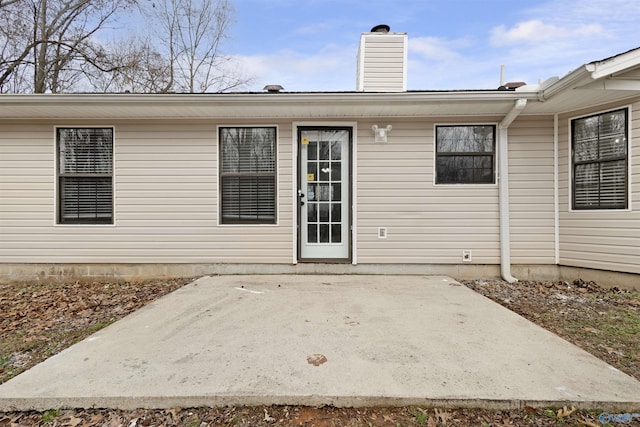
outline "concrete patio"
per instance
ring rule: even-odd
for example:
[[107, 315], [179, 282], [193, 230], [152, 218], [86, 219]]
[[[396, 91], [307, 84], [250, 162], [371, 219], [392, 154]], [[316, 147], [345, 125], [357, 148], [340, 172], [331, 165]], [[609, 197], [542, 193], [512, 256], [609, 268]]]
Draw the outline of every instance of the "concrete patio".
[[285, 404], [355, 406], [388, 405], [431, 405], [465, 407], [515, 408], [527, 405], [570, 405], [607, 410], [630, 410], [640, 407], [640, 382], [523, 318], [444, 276], [355, 276], [277, 275], [203, 277], [125, 318], [0, 386], [0, 411], [67, 407], [158, 408], [234, 405]]

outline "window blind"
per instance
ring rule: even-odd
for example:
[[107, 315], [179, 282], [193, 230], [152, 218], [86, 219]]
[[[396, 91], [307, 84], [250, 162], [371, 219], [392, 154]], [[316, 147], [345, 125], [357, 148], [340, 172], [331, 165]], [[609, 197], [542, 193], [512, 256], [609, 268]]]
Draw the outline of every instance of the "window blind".
[[59, 223], [113, 223], [113, 129], [107, 128], [57, 128], [58, 161], [59, 203]]
[[574, 120], [572, 122], [573, 162], [573, 209], [625, 209], [628, 203], [627, 198], [627, 110], [624, 109]]
[[220, 129], [220, 167], [221, 217], [222, 223], [275, 223], [276, 217], [276, 129], [272, 127], [226, 127]]

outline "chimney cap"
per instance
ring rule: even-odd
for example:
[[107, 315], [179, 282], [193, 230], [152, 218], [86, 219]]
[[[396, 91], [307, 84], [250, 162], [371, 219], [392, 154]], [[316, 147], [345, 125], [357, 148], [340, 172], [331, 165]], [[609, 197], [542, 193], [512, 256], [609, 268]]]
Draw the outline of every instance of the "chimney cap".
[[390, 32], [390, 26], [385, 24], [381, 24], [373, 27], [370, 31], [370, 32], [379, 33], [386, 33]]
[[280, 85], [267, 85], [262, 89], [270, 93], [278, 93], [285, 89]]

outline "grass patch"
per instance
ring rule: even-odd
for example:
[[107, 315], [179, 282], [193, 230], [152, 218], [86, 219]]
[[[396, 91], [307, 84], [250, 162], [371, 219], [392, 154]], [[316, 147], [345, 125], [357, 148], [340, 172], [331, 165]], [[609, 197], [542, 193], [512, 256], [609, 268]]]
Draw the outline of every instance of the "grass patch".
[[42, 422], [47, 423], [53, 422], [56, 418], [60, 417], [60, 412], [57, 410], [51, 410], [44, 412], [42, 416]]

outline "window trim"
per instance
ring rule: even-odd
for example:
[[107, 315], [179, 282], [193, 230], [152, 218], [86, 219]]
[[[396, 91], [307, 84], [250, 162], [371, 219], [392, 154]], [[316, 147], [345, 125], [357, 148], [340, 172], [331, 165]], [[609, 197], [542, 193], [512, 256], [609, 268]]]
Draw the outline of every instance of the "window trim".
[[[633, 145], [631, 136], [632, 110], [632, 106], [629, 104], [610, 108], [596, 111], [567, 118], [567, 127], [568, 131], [567, 144], [568, 152], [567, 156], [568, 174], [568, 195], [567, 199], [568, 212], [575, 213], [600, 213], [623, 212], [628, 212], [632, 211], [632, 181], [631, 160], [633, 155], [632, 150]], [[622, 110], [626, 110], [627, 114], [626, 119], [626, 134], [627, 142], [626, 165], [626, 208], [608, 208], [604, 207], [588, 208], [575, 208], [575, 178], [573, 148], [573, 123], [577, 120], [601, 115]]]
[[[441, 187], [452, 187], [459, 188], [462, 186], [471, 186], [474, 188], [498, 187], [498, 172], [499, 152], [498, 147], [499, 141], [498, 122], [473, 122], [469, 123], [465, 122], [450, 122], [448, 123], [434, 123], [433, 128], [433, 168], [432, 173], [433, 177], [432, 182], [434, 186]], [[437, 183], [437, 162], [438, 158], [437, 143], [437, 131], [438, 127], [457, 127], [488, 126], [492, 126], [494, 130], [494, 141], [492, 154], [493, 158], [493, 182], [489, 183], [475, 183], [471, 182], [467, 183]], [[472, 153], [468, 153], [471, 155], [480, 155], [479, 151]]]
[[[53, 128], [53, 150], [54, 160], [53, 164], [54, 182], [53, 225], [57, 227], [112, 227], [116, 226], [116, 170], [115, 166], [116, 160], [116, 127], [113, 125], [84, 125], [72, 124], [70, 125], [55, 125]], [[112, 160], [112, 168], [110, 176], [112, 181], [111, 204], [112, 208], [111, 217], [111, 221], [107, 222], [98, 221], [64, 222], [61, 219], [61, 214], [62, 204], [60, 200], [61, 195], [59, 165], [60, 165], [58, 131], [60, 129], [111, 129], [112, 133], [112, 144], [111, 148]]]
[[[280, 218], [279, 211], [280, 189], [280, 154], [279, 143], [280, 134], [279, 125], [273, 124], [220, 124], [216, 126], [216, 160], [217, 194], [217, 226], [222, 227], [278, 227]], [[274, 175], [275, 181], [274, 222], [223, 222], [222, 215], [222, 181], [221, 176], [222, 172], [221, 139], [221, 131], [225, 128], [271, 128], [275, 129], [275, 170]]]

